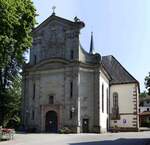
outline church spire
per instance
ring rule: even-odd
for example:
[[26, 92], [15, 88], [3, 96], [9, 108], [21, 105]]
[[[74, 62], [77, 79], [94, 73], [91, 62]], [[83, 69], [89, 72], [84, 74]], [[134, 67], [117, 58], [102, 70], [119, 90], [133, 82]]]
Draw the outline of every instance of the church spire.
[[90, 54], [94, 54], [95, 53], [94, 48], [93, 36], [93, 32], [91, 32], [91, 37], [90, 50], [89, 52]]

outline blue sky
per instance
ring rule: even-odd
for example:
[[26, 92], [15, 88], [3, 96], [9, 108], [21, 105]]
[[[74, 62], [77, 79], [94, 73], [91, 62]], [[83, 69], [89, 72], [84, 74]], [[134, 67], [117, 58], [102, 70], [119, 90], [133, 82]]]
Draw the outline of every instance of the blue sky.
[[89, 51], [90, 43], [90, 36], [92, 30], [94, 34], [94, 45], [96, 52], [98, 52], [102, 55], [114, 55], [125, 68], [140, 82], [141, 90], [142, 92], [145, 88], [144, 83], [144, 79], [150, 70], [150, 9], [150, 0], [33, 0], [38, 14], [37, 21], [39, 24], [52, 14], [52, 6], [56, 5], [56, 15], [71, 20], [76, 16], [81, 20], [85, 22], [86, 26], [81, 32], [81, 42], [85, 50]]

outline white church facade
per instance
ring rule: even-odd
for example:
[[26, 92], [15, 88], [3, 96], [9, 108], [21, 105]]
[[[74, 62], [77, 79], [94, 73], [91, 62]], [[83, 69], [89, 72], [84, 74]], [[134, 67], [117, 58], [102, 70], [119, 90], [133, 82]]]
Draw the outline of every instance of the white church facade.
[[98, 53], [94, 53], [93, 42], [93, 36], [91, 36], [91, 42], [90, 51], [86, 52], [82, 47], [80, 43], [80, 30], [86, 25], [76, 17], [73, 22], [57, 16], [53, 13], [50, 17], [33, 30], [33, 45], [30, 51], [30, 62], [25, 65], [23, 73], [23, 91], [22, 122], [27, 129], [35, 128], [37, 132], [56, 132], [66, 126], [74, 132], [96, 132], [100, 133], [109, 131], [110, 130], [131, 131], [138, 131], [139, 125], [138, 107], [139, 87], [138, 81], [132, 76], [129, 73], [118, 61], [114, 56], [102, 56]]

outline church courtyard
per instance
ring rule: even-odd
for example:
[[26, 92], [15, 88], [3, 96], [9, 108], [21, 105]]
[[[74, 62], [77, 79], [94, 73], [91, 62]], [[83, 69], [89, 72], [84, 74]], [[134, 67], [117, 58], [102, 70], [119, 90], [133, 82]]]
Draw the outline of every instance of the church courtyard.
[[146, 131], [148, 132], [139, 132], [115, 133], [97, 134], [16, 134], [14, 138], [15, 139], [11, 141], [1, 142], [0, 145], [150, 145], [150, 140], [149, 136], [150, 132]]

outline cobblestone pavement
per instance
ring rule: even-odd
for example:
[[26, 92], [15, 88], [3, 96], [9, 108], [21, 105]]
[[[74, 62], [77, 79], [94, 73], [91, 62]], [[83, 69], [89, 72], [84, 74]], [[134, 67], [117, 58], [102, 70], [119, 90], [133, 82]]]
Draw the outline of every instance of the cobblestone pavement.
[[148, 132], [122, 133], [116, 133], [98, 134], [16, 134], [14, 140], [10, 141], [0, 142], [0, 145], [150, 145], [150, 133], [148, 130]]

